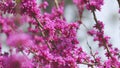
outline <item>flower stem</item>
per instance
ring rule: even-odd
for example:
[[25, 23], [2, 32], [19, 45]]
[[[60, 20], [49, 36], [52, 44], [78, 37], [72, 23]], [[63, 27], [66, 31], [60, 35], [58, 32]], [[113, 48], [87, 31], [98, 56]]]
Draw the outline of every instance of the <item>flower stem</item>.
[[58, 2], [57, 0], [56, 0], [54, 0], [55, 4], [58, 10], [59, 7]]
[[[43, 26], [42, 25], [39, 21], [34, 15], [33, 17], [36, 21], [38, 23], [40, 31], [41, 30], [43, 30]], [[50, 45], [46, 39], [45, 42], [49, 48], [51, 51], [52, 49]], [[42, 31], [42, 36], [45, 37], [44, 31], [43, 33]]]
[[[105, 47], [107, 50], [107, 51], [111, 58], [112, 60], [112, 55], [111, 54], [108, 46], [104, 40], [104, 37], [102, 36], [103, 43]], [[92, 11], [94, 19], [97, 25], [98, 22], [95, 12], [96, 11]], [[101, 33], [100, 27], [98, 27], [98, 29]]]
[[117, 0], [119, 7], [120, 9], [120, 0]]

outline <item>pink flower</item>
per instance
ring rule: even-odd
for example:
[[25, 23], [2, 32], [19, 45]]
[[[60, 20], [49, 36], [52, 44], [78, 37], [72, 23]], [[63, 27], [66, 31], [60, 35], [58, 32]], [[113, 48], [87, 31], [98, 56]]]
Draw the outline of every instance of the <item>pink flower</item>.
[[0, 10], [1, 10], [5, 13], [14, 13], [15, 11], [14, 12], [15, 3], [11, 0], [6, 0], [8, 1], [5, 0], [5, 2], [2, 2], [2, 0], [0, 0]]
[[101, 9], [102, 4], [103, 6], [103, 0], [73, 0], [74, 4], [77, 5], [78, 9], [79, 7], [79, 11], [85, 10], [84, 9], [85, 6], [88, 10], [96, 10], [96, 9], [100, 11]]
[[39, 7], [45, 9], [46, 9], [48, 5], [49, 5], [47, 1], [45, 1], [41, 4], [40, 5]]
[[0, 56], [0, 68], [3, 68], [3, 63], [4, 59], [3, 61], [3, 56]]
[[3, 65], [5, 65], [2, 67], [7, 68], [34, 68], [32, 67], [33, 65], [31, 61], [31, 59], [30, 61], [27, 57], [19, 55], [10, 55], [12, 56], [4, 57]]
[[120, 63], [115, 57], [111, 57], [113, 58], [111, 59], [106, 60], [104, 64], [104, 68], [109, 68], [113, 67], [120, 68]]
[[19, 48], [20, 46], [20, 48], [24, 48], [34, 46], [33, 39], [32, 41], [30, 36], [31, 35], [29, 35], [25, 33], [12, 33], [14, 34], [10, 34], [7, 39], [7, 43], [10, 47], [11, 46]]
[[89, 30], [88, 33], [89, 34], [92, 36], [96, 34], [97, 32], [93, 29], [91, 30]]
[[89, 0], [73, 0], [73, 3], [80, 9], [78, 10], [83, 10], [88, 1]]
[[86, 4], [86, 6], [88, 10], [92, 10], [92, 11], [97, 9], [98, 10], [100, 11], [101, 9], [102, 4], [103, 6], [103, 0], [90, 0], [89, 3]]

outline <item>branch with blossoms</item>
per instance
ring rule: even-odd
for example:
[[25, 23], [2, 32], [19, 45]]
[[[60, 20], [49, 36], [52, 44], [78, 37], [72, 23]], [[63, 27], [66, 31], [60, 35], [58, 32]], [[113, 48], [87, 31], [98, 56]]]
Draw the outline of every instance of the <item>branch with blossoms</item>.
[[[0, 0], [0, 34], [4, 34], [6, 38], [5, 41], [6, 45], [8, 48], [8, 52], [2, 52], [3, 48], [3, 42], [1, 38], [0, 41], [0, 68], [80, 68], [79, 64], [81, 64], [85, 65], [89, 68], [120, 68], [120, 63], [119, 59], [120, 57], [119, 55], [120, 51], [118, 48], [114, 48], [112, 44], [109, 41], [110, 37], [105, 35], [104, 30], [104, 23], [101, 21], [97, 19], [97, 15], [95, 13], [96, 11], [100, 11], [102, 6], [104, 5], [104, 1], [102, 0], [73, 0], [73, 4], [76, 5], [79, 15], [78, 13], [79, 20], [69, 23], [67, 22], [65, 17], [64, 16], [64, 10], [65, 6], [64, 0], [53, 0], [54, 4], [53, 4], [51, 9], [49, 13], [46, 10], [50, 4], [47, 0], [43, 0], [43, 2], [39, 4], [38, 2], [37, 4], [37, 0]], [[90, 50], [90, 54], [84, 51], [84, 50], [80, 45], [77, 36], [77, 32], [81, 24], [89, 31], [85, 31], [89, 34], [88, 35], [93, 37], [94, 42], [98, 41], [98, 45], [100, 49], [102, 47], [104, 48], [105, 54], [104, 54], [107, 59], [103, 61], [102, 57], [98, 56], [99, 52], [94, 52], [91, 46], [87, 43], [88, 46]], [[82, 20], [82, 16], [85, 9], [92, 13], [95, 23], [92, 29], [87, 28], [87, 27]], [[120, 4], [120, 0], [117, 0], [118, 4], [119, 6]]]

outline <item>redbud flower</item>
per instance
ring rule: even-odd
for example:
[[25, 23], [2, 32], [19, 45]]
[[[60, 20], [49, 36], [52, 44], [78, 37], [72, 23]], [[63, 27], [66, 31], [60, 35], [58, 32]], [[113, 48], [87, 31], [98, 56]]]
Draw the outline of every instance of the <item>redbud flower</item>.
[[101, 9], [102, 4], [103, 6], [103, 0], [90, 0], [87, 4], [86, 6], [88, 10], [92, 10], [92, 11], [97, 9], [98, 10], [100, 11]]
[[10, 34], [7, 39], [7, 44], [10, 46], [18, 48], [20, 48], [18, 47], [23, 48], [30, 47], [34, 45], [33, 40], [32, 41], [30, 35], [23, 33], [12, 33], [14, 34]]
[[46, 2], [45, 0], [42, 4], [41, 3], [39, 7], [45, 9], [47, 8], [48, 4], [47, 0]]
[[34, 68], [32, 67], [33, 65], [31, 61], [31, 59], [30, 61], [27, 57], [19, 55], [10, 55], [12, 56], [4, 57], [3, 65], [5, 65], [2, 67], [7, 68]]

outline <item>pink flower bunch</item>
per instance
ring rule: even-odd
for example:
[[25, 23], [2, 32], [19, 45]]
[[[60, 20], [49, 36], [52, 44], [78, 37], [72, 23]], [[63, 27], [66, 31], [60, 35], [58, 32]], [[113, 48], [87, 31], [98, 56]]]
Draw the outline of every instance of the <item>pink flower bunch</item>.
[[102, 5], [103, 5], [103, 0], [73, 0], [73, 1], [77, 6], [79, 9], [79, 10], [83, 10], [85, 7], [89, 10], [93, 10], [91, 11], [98, 9], [96, 10], [100, 10]]
[[102, 4], [103, 6], [103, 0], [90, 0], [86, 6], [88, 10], [96, 10], [96, 9], [100, 11], [101, 9]]
[[[104, 62], [105, 65], [100, 65], [102, 64], [100, 61], [99, 63], [100, 59], [99, 60], [97, 63], [99, 64], [98, 67], [101, 68], [109, 68], [114, 67], [119, 68], [120, 66], [119, 65], [120, 63], [118, 59], [119, 59], [119, 55], [118, 55], [120, 51], [119, 52], [118, 48], [113, 48], [111, 44], [109, 42], [110, 37], [106, 36], [104, 36], [103, 26], [102, 22], [97, 21], [99, 22], [93, 27], [96, 29], [89, 30], [88, 33], [89, 34], [94, 37], [94, 41], [98, 41], [99, 43], [99, 47], [104, 47], [105, 50], [106, 48], [105, 56], [109, 58]], [[99, 25], [97, 28], [98, 23]], [[101, 26], [100, 24], [101, 22]], [[97, 58], [96, 57], [96, 59], [97, 59]], [[113, 62], [114, 62], [114, 63], [113, 64]]]
[[[103, 0], [73, 0], [74, 4], [78, 7], [78, 9], [81, 15], [85, 7], [93, 13], [94, 19], [96, 23], [91, 30], [88, 31], [88, 34], [94, 37], [94, 41], [98, 41], [99, 43], [99, 47], [104, 47], [105, 53], [104, 55], [108, 58], [106, 60], [102, 61], [102, 59], [99, 55], [98, 56], [99, 52], [92, 52], [92, 49], [89, 45], [90, 50], [90, 54], [86, 53], [81, 46], [79, 46], [80, 41], [79, 43], [77, 36], [77, 31], [79, 28], [81, 20], [80, 21], [68, 23], [65, 18], [64, 15], [64, 0], [62, 1], [55, 0], [53, 1], [54, 3], [51, 8], [49, 14], [46, 10], [44, 10], [48, 8], [50, 4], [47, 0], [43, 1], [43, 3], [39, 4], [37, 4], [37, 0], [0, 0], [0, 33], [4, 34], [6, 37], [5, 42], [9, 49], [8, 52], [2, 52], [2, 46], [4, 46], [0, 40], [0, 68], [79, 68], [79, 64], [83, 64], [89, 66], [87, 67], [96, 68], [120, 68], [120, 64], [119, 59], [120, 58], [119, 54], [120, 50], [117, 48], [113, 48], [111, 43], [109, 41], [110, 37], [104, 35], [104, 23], [96, 19], [95, 10], [100, 10], [102, 5], [103, 5]], [[10, 16], [6, 14], [11, 14], [11, 16]], [[24, 29], [23, 25], [24, 26], [26, 27]]]
[[[98, 23], [94, 26], [94, 29], [90, 30], [88, 32], [91, 36], [94, 36], [94, 41], [99, 41], [99, 46], [105, 45], [104, 44], [107, 43], [107, 44], [110, 44], [108, 43], [110, 38], [111, 38], [107, 36], [104, 36], [104, 24], [102, 22], [98, 21]], [[103, 42], [103, 41], [105, 41]], [[105, 42], [105, 43], [104, 42]]]
[[7, 45], [17, 48], [20, 50], [23, 50], [24, 48], [24, 50], [28, 48], [30, 48], [35, 45], [31, 37], [27, 34], [21, 32], [19, 33], [15, 33], [9, 34], [8, 38], [7, 39]]
[[39, 12], [39, 10], [37, 6], [36, 0], [19, 0], [22, 2], [19, 2], [18, 7], [19, 9], [20, 7], [19, 11], [20, 9], [21, 14], [29, 14], [30, 16], [37, 15]]
[[5, 0], [6, 1], [1, 0], [0, 3], [0, 10], [4, 12], [5, 13], [14, 13], [14, 14], [18, 13], [23, 14], [27, 14], [31, 16], [36, 15], [40, 12], [38, 7], [37, 6], [36, 0], [9, 0], [11, 1]]
[[33, 66], [31, 60], [30, 61], [27, 57], [23, 56], [21, 56], [16, 54], [14, 55], [8, 56], [4, 56], [3, 60], [4, 58], [3, 64], [3, 68], [33, 68]]
[[72, 1], [76, 4], [74, 5], [78, 5], [76, 6], [80, 9], [78, 10], [83, 10], [86, 5], [88, 1], [89, 0], [74, 0]]
[[3, 0], [5, 1], [1, 0], [0, 1], [0, 10], [2, 10], [5, 14], [6, 12], [10, 13], [14, 13], [15, 11], [14, 12], [15, 8], [14, 10], [15, 2], [14, 4], [12, 0], [7, 1], [9, 0]]

